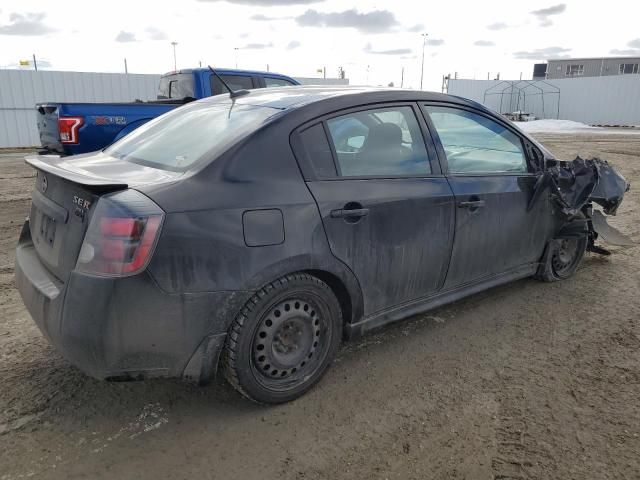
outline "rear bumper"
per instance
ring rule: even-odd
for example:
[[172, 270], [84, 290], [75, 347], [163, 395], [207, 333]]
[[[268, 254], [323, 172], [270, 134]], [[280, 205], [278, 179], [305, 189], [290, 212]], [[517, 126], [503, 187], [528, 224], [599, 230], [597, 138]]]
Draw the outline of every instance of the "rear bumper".
[[71, 363], [90, 376], [101, 379], [138, 379], [152, 377], [183, 377], [200, 382], [207, 381], [214, 374], [228, 326], [251, 292], [215, 292], [184, 294], [168, 294], [159, 289], [154, 280], [147, 273], [125, 278], [105, 278], [86, 275], [73, 271], [65, 283], [53, 276], [41, 263], [30, 239], [27, 222], [17, 248], [15, 274], [17, 287], [30, 314], [49, 342]]

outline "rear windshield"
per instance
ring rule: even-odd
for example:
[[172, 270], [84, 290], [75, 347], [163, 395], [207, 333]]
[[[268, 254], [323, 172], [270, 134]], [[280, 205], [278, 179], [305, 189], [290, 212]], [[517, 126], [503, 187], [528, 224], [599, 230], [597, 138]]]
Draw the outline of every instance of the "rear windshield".
[[280, 111], [273, 108], [247, 105], [213, 104], [206, 102], [195, 102], [175, 109], [145, 124], [105, 149], [105, 153], [120, 159], [162, 169], [183, 172], [198, 162], [213, 159], [228, 149], [232, 144], [261, 126], [267, 119]]
[[182, 99], [188, 97], [195, 98], [194, 91], [194, 84], [193, 75], [189, 73], [176, 73], [176, 74], [161, 76], [157, 98], [160, 99]]

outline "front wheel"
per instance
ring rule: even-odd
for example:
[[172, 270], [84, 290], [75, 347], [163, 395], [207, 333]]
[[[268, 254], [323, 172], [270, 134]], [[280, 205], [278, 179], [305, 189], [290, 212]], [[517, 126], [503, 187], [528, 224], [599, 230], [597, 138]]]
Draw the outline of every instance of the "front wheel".
[[551, 241], [548, 247], [550, 249], [546, 256], [545, 262], [541, 266], [537, 276], [541, 280], [548, 282], [563, 280], [572, 276], [577, 269], [584, 255], [587, 245], [588, 240], [585, 235], [584, 237], [558, 239]]
[[223, 355], [223, 365], [225, 376], [232, 386], [246, 397], [260, 403], [280, 403], [290, 401], [304, 394], [320, 379], [335, 356], [341, 339], [342, 319], [340, 306], [330, 287], [317, 278], [306, 274], [292, 274], [284, 277], [264, 287], [250, 299], [236, 318], [228, 334]]

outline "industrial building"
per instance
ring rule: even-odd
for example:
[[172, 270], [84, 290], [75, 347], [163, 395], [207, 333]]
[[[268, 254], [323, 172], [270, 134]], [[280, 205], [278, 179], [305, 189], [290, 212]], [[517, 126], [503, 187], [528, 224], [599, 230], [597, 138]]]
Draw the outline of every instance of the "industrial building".
[[640, 57], [595, 57], [593, 58], [575, 58], [548, 60], [547, 64], [536, 64], [534, 67], [534, 80], [543, 79], [559, 79], [577, 77], [588, 77], [611, 76], [634, 74], [640, 74]]

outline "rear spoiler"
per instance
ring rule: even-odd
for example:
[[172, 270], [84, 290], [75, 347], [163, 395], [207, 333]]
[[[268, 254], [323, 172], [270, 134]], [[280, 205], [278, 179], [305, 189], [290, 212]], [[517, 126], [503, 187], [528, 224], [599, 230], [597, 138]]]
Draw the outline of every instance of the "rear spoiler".
[[31, 155], [25, 157], [25, 162], [32, 167], [38, 170], [93, 189], [102, 191], [117, 190], [128, 188], [128, 184], [112, 180], [98, 176], [84, 170], [76, 169], [58, 155]]

